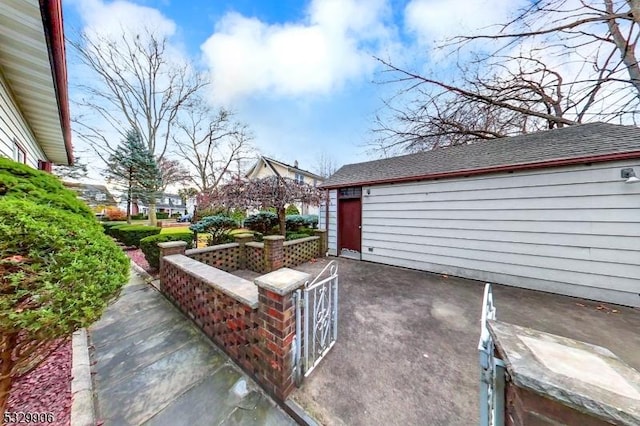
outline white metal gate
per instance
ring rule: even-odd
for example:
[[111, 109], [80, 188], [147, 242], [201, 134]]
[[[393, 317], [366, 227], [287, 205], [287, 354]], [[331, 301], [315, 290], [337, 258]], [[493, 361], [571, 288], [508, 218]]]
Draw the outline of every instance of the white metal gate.
[[295, 364], [296, 379], [299, 385], [303, 377], [307, 377], [333, 346], [337, 338], [338, 314], [338, 281], [337, 264], [335, 260], [327, 264], [314, 280], [306, 283], [304, 287], [296, 292], [296, 339]]
[[495, 320], [496, 316], [496, 309], [493, 303], [492, 286], [487, 283], [484, 290], [483, 304], [481, 320], [481, 334], [478, 347], [480, 368], [480, 422], [481, 426], [504, 426], [504, 405], [505, 367], [503, 361], [495, 356], [495, 348], [493, 340], [489, 332], [487, 325], [487, 320]]

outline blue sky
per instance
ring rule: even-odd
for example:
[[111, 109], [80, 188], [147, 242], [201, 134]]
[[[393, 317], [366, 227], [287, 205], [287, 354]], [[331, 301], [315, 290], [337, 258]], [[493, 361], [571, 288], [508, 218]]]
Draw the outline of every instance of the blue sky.
[[[211, 85], [206, 95], [213, 105], [224, 105], [236, 111], [238, 119], [249, 124], [255, 137], [254, 144], [261, 153], [290, 163], [297, 159], [301, 167], [313, 170], [321, 153], [332, 156], [339, 165], [366, 160], [375, 156], [367, 152], [366, 143], [374, 137], [371, 133], [375, 115], [383, 107], [382, 100], [395, 92], [398, 87], [373, 83], [384, 78], [373, 56], [381, 56], [416, 69], [430, 68], [444, 61], [427, 53], [433, 42], [457, 33], [461, 30], [482, 27], [502, 21], [520, 2], [505, 0], [466, 0], [464, 15], [459, 3], [445, 0], [182, 0], [67, 0], [62, 3], [67, 33], [88, 28], [107, 30], [122, 26], [147, 25], [165, 32], [174, 48], [211, 75]], [[82, 77], [71, 63], [69, 70], [70, 81]]]

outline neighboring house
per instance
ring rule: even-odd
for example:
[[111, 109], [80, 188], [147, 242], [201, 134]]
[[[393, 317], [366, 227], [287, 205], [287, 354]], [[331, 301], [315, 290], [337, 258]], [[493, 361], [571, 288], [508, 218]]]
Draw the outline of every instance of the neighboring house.
[[0, 7], [0, 154], [35, 168], [50, 171], [52, 163], [66, 165], [73, 164], [71, 140], [64, 38], [61, 0], [24, 0], [20, 1], [3, 1]]
[[[255, 164], [250, 168], [245, 177], [249, 179], [254, 179], [272, 176], [279, 176], [289, 178], [301, 183], [309, 184], [315, 187], [320, 185], [324, 182], [324, 178], [311, 172], [298, 168], [298, 161], [294, 161], [294, 165], [290, 165], [273, 159], [261, 156]], [[296, 203], [296, 207], [300, 210], [301, 214], [318, 214], [320, 209], [316, 206], [311, 206], [299, 203]]]
[[76, 192], [79, 198], [83, 200], [97, 215], [104, 215], [107, 207], [117, 207], [118, 204], [105, 185], [98, 185], [81, 183], [63, 182], [64, 186]]
[[[156, 213], [166, 213], [170, 216], [176, 214], [183, 214], [187, 213], [187, 206], [178, 194], [163, 193], [158, 197], [156, 199]], [[145, 203], [141, 201], [132, 202], [132, 214], [136, 214], [140, 213], [148, 215], [149, 211], [149, 206]], [[126, 208], [126, 201], [125, 203], [125, 210]]]
[[328, 192], [329, 208], [320, 215], [321, 227], [328, 230], [330, 252], [369, 261], [491, 282], [640, 307], [640, 185], [633, 176], [640, 173], [640, 128], [593, 122], [525, 135], [344, 166], [322, 185]]

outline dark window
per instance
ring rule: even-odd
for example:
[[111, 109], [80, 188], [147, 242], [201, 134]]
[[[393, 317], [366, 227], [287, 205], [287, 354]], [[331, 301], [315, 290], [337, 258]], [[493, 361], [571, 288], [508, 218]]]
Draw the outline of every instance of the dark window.
[[349, 187], [345, 188], [340, 188], [338, 191], [338, 197], [342, 199], [349, 198], [361, 198], [361, 187]]

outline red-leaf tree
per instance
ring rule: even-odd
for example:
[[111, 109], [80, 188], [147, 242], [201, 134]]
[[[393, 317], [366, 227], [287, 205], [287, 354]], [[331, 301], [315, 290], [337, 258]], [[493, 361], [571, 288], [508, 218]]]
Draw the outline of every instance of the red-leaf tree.
[[297, 182], [292, 179], [278, 176], [272, 176], [263, 178], [250, 180], [237, 179], [218, 186], [210, 192], [200, 194], [198, 198], [198, 208], [213, 208], [222, 206], [227, 208], [246, 209], [264, 209], [272, 207], [276, 209], [278, 216], [281, 235], [285, 235], [286, 229], [286, 220], [285, 205], [298, 202], [311, 205], [319, 205], [323, 197], [323, 191], [309, 185]]

